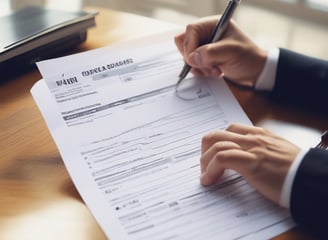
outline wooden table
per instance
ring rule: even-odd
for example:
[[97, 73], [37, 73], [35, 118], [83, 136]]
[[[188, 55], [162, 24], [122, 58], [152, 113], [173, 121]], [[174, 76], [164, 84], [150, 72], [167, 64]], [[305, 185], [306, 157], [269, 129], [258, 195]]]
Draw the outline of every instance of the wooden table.
[[[33, 239], [62, 239], [80, 239], [107, 239], [78, 194], [67, 172], [59, 153], [39, 112], [29, 92], [33, 84], [42, 77], [36, 69], [11, 79], [6, 83], [0, 85], [0, 174], [0, 239], [12, 240]], [[172, 25], [143, 17], [99, 8], [101, 14], [96, 18], [97, 27], [88, 31], [88, 40], [78, 48], [78, 52], [99, 47], [128, 38], [161, 32], [172, 28]], [[272, 103], [267, 97], [231, 85], [231, 89], [254, 124], [267, 119], [275, 119], [295, 123], [322, 131], [324, 130], [328, 119], [321, 116], [311, 115], [301, 111]], [[315, 239], [298, 229], [294, 229], [275, 238], [277, 240]]]

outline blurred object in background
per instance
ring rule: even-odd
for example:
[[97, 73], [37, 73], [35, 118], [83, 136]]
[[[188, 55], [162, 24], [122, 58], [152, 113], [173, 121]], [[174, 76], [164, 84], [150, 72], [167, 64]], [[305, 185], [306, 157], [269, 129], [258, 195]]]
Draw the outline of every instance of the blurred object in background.
[[[241, 28], [257, 42], [264, 47], [269, 48], [273, 46], [283, 47], [309, 55], [325, 59], [328, 59], [328, 45], [326, 44], [328, 37], [328, 0], [243, 0], [240, 7], [234, 16]], [[204, 1], [194, 0], [137, 0], [59, 0], [0, 0], [0, 15], [13, 9], [17, 9], [29, 5], [45, 5], [55, 8], [69, 10], [79, 10], [86, 6], [91, 6], [109, 8], [115, 10], [128, 12], [154, 18], [165, 21], [182, 25], [183, 26], [201, 17], [209, 15], [216, 15], [222, 11], [228, 0], [208, 0]]]
[[88, 28], [95, 26], [95, 18], [96, 12], [76, 11], [69, 11], [40, 6], [27, 6], [17, 10], [13, 10], [7, 15], [0, 16], [0, 23], [1, 29], [5, 34], [0, 35], [0, 67], [1, 81], [5, 81], [13, 75], [20, 74], [34, 67], [36, 62], [42, 60], [55, 57], [63, 56], [86, 40]]

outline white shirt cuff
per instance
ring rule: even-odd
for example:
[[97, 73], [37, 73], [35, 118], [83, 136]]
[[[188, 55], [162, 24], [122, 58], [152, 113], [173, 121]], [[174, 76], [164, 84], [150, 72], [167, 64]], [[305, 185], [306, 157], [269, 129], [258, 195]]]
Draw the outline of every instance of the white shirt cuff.
[[279, 204], [283, 207], [289, 208], [290, 206], [290, 202], [292, 187], [298, 168], [304, 157], [304, 155], [309, 151], [307, 150], [301, 150], [298, 155], [297, 155], [290, 168], [284, 181], [281, 193], [280, 198]]
[[268, 51], [268, 56], [264, 67], [262, 71], [255, 84], [255, 89], [258, 90], [267, 91], [271, 91], [273, 88], [275, 83], [277, 67], [278, 63], [279, 55], [279, 49], [277, 48], [273, 48]]

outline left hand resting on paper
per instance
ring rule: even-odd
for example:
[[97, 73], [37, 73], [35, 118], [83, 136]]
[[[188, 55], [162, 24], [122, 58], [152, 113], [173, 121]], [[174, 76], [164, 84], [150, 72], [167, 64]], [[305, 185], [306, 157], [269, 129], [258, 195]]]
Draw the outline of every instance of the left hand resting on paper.
[[255, 127], [238, 124], [232, 124], [224, 131], [214, 131], [204, 136], [202, 140], [201, 173], [201, 183], [206, 186], [216, 183], [223, 173], [225, 169], [231, 169], [236, 171], [242, 175], [245, 179], [249, 183], [265, 196], [277, 203], [279, 202], [282, 186], [289, 169], [293, 161], [301, 149], [285, 139], [259, 127]]

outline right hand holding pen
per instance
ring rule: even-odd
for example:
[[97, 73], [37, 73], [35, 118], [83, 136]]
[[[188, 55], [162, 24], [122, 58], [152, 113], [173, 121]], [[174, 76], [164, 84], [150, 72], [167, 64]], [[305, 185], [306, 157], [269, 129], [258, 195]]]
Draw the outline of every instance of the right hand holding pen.
[[235, 23], [231, 22], [228, 27], [221, 40], [217, 42], [204, 45], [201, 44], [208, 41], [217, 22], [217, 17], [207, 17], [195, 23], [187, 25], [185, 32], [175, 37], [175, 42], [185, 61], [187, 63], [192, 67], [192, 73], [197, 76], [214, 77], [223, 76], [227, 79], [241, 85], [252, 87], [263, 69], [267, 56], [267, 52], [260, 48], [239, 29]]

